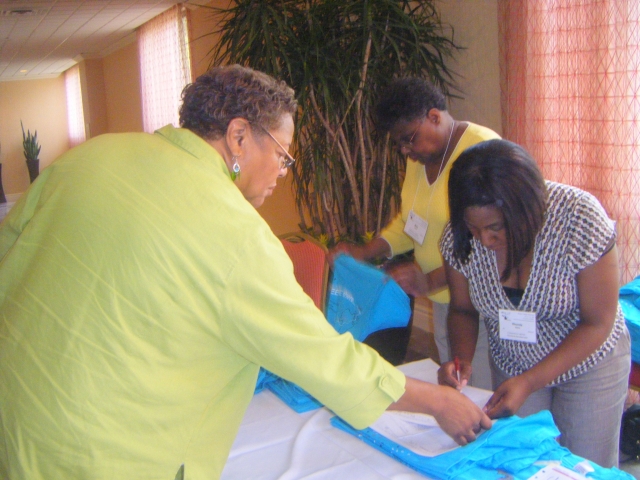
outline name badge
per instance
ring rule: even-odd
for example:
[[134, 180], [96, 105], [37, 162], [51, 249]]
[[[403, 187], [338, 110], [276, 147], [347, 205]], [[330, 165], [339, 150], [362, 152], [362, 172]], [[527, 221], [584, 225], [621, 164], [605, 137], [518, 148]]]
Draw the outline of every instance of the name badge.
[[405, 224], [404, 232], [415, 241], [421, 245], [422, 245], [425, 237], [428, 226], [428, 222], [415, 213], [412, 209], [409, 213], [407, 220]]
[[499, 309], [499, 333], [501, 339], [517, 341], [529, 343], [536, 343], [537, 339], [536, 316], [535, 312], [516, 311], [514, 310]]

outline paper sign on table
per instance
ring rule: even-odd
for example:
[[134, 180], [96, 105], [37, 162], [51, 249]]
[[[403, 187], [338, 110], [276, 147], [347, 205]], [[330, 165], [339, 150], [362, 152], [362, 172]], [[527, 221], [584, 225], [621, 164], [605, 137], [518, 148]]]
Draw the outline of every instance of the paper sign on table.
[[527, 480], [587, 480], [587, 477], [560, 465], [548, 465]]

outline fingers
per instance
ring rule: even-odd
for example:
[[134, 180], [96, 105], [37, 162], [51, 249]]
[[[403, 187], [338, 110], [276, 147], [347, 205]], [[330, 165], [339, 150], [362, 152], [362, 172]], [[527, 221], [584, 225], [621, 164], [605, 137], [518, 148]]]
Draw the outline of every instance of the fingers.
[[493, 419], [513, 415], [506, 403], [506, 397], [501, 391], [497, 390], [484, 407], [483, 410], [489, 418]]
[[474, 424], [470, 429], [465, 432], [453, 437], [456, 442], [457, 443], [462, 446], [466, 445], [476, 440], [479, 434], [484, 430], [491, 428], [492, 424], [490, 420], [485, 414], [483, 418], [480, 422]]
[[458, 383], [458, 374], [454, 362], [449, 361], [443, 364], [438, 371], [438, 383], [441, 385], [447, 385], [460, 390], [467, 385], [472, 371], [471, 365], [467, 362], [460, 362], [460, 380]]
[[455, 388], [457, 388], [459, 385], [457, 381], [457, 376], [455, 370], [455, 366], [453, 362], [447, 362], [442, 365], [438, 371], [438, 383], [441, 385], [446, 385]]
[[493, 424], [490, 417], [485, 413], [483, 411], [483, 416], [480, 423], [480, 427], [485, 430], [487, 430], [491, 428]]

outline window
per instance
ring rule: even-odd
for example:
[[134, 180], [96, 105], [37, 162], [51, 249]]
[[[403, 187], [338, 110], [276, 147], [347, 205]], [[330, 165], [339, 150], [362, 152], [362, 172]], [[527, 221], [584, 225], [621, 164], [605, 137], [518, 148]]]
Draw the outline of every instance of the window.
[[70, 147], [76, 146], [86, 140], [86, 136], [80, 75], [80, 71], [79, 64], [67, 70], [64, 75], [66, 95], [67, 111], [69, 135], [69, 143]]
[[504, 137], [525, 147], [538, 162], [546, 178], [579, 187], [592, 193], [601, 201], [609, 216], [617, 222], [617, 244], [620, 256], [621, 284], [627, 283], [640, 273], [640, 3], [636, 0], [591, 0], [587, 2], [571, 2], [552, 0], [524, 0], [517, 2], [499, 0], [500, 57], [503, 129]]
[[191, 80], [190, 56], [188, 46], [188, 11], [183, 5], [179, 4], [138, 28], [138, 44], [140, 61], [142, 105], [144, 130], [151, 133], [158, 128], [170, 123], [179, 126], [179, 107], [181, 103], [181, 93], [183, 89]]

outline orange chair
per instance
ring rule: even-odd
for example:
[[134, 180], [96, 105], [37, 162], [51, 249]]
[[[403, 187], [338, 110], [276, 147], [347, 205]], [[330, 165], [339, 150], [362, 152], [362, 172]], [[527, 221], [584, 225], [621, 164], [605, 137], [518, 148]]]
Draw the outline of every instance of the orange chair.
[[636, 363], [637, 362], [632, 362], [631, 367], [631, 372], [629, 378], [629, 387], [635, 390], [640, 391], [640, 364]]
[[325, 311], [326, 296], [329, 272], [329, 268], [326, 256], [327, 250], [325, 246], [309, 235], [300, 232], [286, 234], [279, 237], [293, 264], [295, 277], [303, 289], [312, 299], [317, 307], [324, 313]]

